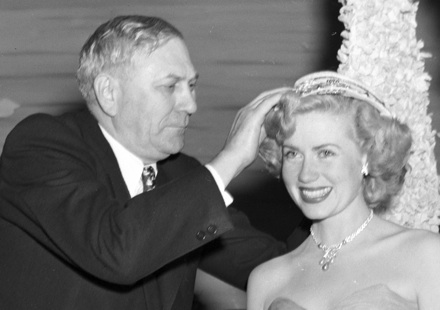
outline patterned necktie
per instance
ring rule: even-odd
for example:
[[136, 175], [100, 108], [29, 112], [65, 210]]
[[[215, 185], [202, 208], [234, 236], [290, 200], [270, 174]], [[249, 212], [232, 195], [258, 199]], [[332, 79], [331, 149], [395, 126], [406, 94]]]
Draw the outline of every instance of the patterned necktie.
[[154, 168], [151, 166], [147, 166], [149, 167], [144, 167], [142, 174], [143, 190], [144, 192], [147, 191], [154, 189], [156, 181], [156, 176]]

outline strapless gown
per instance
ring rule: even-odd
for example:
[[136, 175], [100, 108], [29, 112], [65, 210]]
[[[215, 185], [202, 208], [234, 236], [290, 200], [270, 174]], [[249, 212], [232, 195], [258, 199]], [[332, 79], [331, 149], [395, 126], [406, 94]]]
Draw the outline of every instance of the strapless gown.
[[[417, 304], [404, 298], [392, 291], [385, 285], [379, 284], [358, 291], [340, 301], [336, 306], [328, 309], [322, 309], [325, 310], [417, 310], [418, 308]], [[307, 310], [289, 299], [283, 298], [276, 298], [271, 304], [268, 310]]]

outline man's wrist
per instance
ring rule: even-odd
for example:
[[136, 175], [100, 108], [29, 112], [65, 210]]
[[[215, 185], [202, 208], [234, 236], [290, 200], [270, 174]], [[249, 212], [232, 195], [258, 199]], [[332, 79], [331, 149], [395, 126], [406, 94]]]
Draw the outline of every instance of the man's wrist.
[[225, 187], [227, 187], [232, 180], [241, 172], [240, 166], [236, 164], [240, 162], [238, 158], [235, 158], [229, 154], [224, 153], [226, 152], [221, 152], [208, 164], [215, 169], [219, 176], [222, 180]]
[[211, 173], [221, 193], [225, 203], [226, 207], [228, 207], [233, 202], [233, 198], [230, 194], [230, 193], [225, 190], [225, 185], [222, 179], [216, 169], [210, 164], [206, 164], [205, 166]]

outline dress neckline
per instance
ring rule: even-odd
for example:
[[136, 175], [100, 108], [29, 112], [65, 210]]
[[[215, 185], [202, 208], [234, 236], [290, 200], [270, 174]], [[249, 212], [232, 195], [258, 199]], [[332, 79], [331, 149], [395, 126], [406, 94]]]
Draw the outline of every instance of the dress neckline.
[[[418, 306], [416, 302], [406, 299], [392, 290], [385, 284], [375, 284], [354, 292], [348, 296], [344, 297], [334, 306], [324, 310], [341, 310], [348, 309], [353, 310], [358, 309], [354, 306], [358, 305], [360, 309], [367, 309], [365, 307], [369, 305], [375, 306], [378, 308], [367, 308], [373, 310], [385, 309], [388, 305], [388, 304], [383, 305], [382, 301], [390, 303], [391, 307], [386, 309], [407, 310], [417, 310]], [[280, 297], [274, 299], [268, 309], [269, 310], [307, 310], [288, 298]], [[385, 295], [386, 299], [383, 299]]]

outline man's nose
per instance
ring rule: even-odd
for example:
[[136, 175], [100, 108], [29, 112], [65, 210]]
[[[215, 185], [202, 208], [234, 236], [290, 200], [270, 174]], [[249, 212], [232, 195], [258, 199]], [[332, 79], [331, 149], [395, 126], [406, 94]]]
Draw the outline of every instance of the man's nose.
[[192, 88], [187, 87], [182, 93], [180, 98], [179, 99], [178, 106], [181, 108], [179, 109], [186, 112], [189, 114], [194, 114], [197, 110], [196, 96], [194, 91], [190, 89]]

